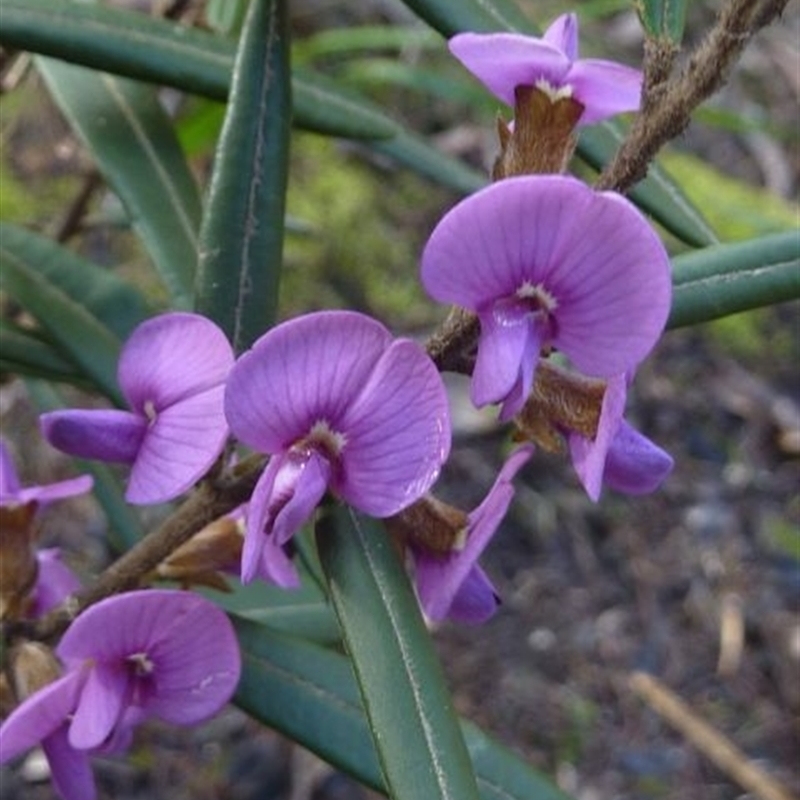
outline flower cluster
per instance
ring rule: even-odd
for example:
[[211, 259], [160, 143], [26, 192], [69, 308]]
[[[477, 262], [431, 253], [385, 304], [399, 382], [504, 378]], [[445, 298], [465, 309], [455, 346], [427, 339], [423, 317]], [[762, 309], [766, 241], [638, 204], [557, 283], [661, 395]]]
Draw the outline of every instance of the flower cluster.
[[0, 763], [6, 763], [37, 744], [42, 746], [50, 764], [54, 786], [65, 800], [92, 800], [96, 795], [88, 757], [93, 753], [120, 753], [129, 747], [134, 727], [152, 717], [177, 725], [194, 725], [215, 715], [232, 696], [240, 676], [240, 656], [234, 631], [225, 613], [209, 601], [192, 593], [170, 590], [145, 590], [118, 595], [96, 603], [79, 616], [67, 630], [55, 651], [64, 672], [50, 676], [50, 681], [26, 698], [0, 726]]

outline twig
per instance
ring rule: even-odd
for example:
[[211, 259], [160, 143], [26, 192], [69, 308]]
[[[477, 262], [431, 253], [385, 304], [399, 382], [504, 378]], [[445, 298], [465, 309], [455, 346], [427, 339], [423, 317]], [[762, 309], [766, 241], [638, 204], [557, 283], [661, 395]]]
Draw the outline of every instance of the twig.
[[9, 626], [5, 634], [8, 641], [18, 637], [46, 641], [60, 634], [81, 611], [108, 596], [137, 588], [144, 576], [151, 572], [176, 549], [204, 527], [248, 500], [264, 466], [262, 456], [244, 461], [235, 468], [235, 478], [216, 485], [206, 481], [160, 526], [150, 533], [103, 572], [89, 588], [71, 597], [63, 604], [37, 620], [20, 622]]
[[795, 800], [789, 791], [757, 766], [741, 751], [723, 735], [695, 714], [685, 703], [653, 676], [640, 672], [633, 672], [629, 679], [629, 687], [655, 711], [684, 736], [722, 771], [747, 791], [752, 793], [762, 800]]
[[645, 70], [645, 87], [642, 111], [634, 122], [627, 137], [596, 183], [597, 188], [624, 191], [646, 176], [648, 166], [659, 149], [668, 141], [681, 134], [688, 124], [695, 108], [723, 85], [731, 66], [752, 36], [782, 13], [789, 0], [731, 0], [721, 11], [714, 26], [696, 49], [683, 72], [671, 81], [666, 80], [676, 52], [671, 44], [651, 41], [646, 49]]

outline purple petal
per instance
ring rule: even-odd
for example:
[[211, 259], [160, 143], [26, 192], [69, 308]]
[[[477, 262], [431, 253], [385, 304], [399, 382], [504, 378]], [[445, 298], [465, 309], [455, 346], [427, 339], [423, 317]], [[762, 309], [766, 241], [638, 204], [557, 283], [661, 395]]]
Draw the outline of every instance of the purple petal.
[[[223, 705], [231, 696], [239, 677], [239, 652], [230, 623], [224, 613], [211, 602], [193, 593], [170, 590], [144, 590], [117, 595], [98, 602], [80, 615], [65, 633], [57, 649], [57, 654], [68, 664], [89, 659], [109, 670], [123, 672], [132, 683], [132, 691], [124, 690], [124, 702], [130, 701], [143, 710], [142, 716], [153, 715], [170, 722], [185, 724], [204, 719]], [[98, 683], [92, 696], [99, 702], [104, 690], [119, 691], [123, 684], [105, 674]], [[131, 719], [126, 711], [124, 719]]]
[[152, 318], [139, 325], [124, 345], [118, 367], [118, 380], [125, 396], [133, 410], [149, 416], [150, 405], [156, 411], [160, 411], [183, 399], [223, 384], [234, 361], [233, 351], [223, 332], [210, 320], [200, 315], [182, 312], [172, 312]]
[[441, 466], [449, 454], [451, 435], [448, 400], [441, 378], [434, 364], [420, 346], [409, 340], [393, 341], [378, 362], [355, 403], [347, 409], [341, 423], [346, 442], [340, 457], [341, 471], [334, 471], [332, 487], [341, 497], [366, 513], [381, 517], [395, 514], [422, 496], [438, 477]]
[[77, 705], [69, 729], [69, 742], [72, 747], [85, 750], [98, 747], [110, 736], [121, 714], [128, 699], [130, 682], [125, 663], [121, 661], [117, 663], [96, 663], [92, 665], [81, 690]]
[[609, 487], [617, 491], [634, 495], [650, 493], [658, 487], [673, 469], [674, 462], [671, 456], [633, 428], [623, 420], [608, 452], [604, 481]]
[[670, 263], [662, 243], [636, 208], [621, 196], [608, 192], [599, 194], [570, 176], [537, 175], [509, 178], [492, 184], [462, 201], [442, 219], [427, 243], [422, 260], [422, 280], [430, 296], [479, 312], [500, 300], [514, 298], [522, 286], [541, 287], [554, 301], [551, 344], [562, 350], [582, 373], [605, 377], [626, 371], [644, 359], [664, 328], [671, 299]]
[[313, 424], [323, 418], [334, 429], [348, 405], [356, 398], [377, 361], [392, 339], [386, 328], [373, 319], [354, 312], [331, 311], [314, 313], [288, 321], [272, 329], [238, 360], [229, 377], [225, 398], [225, 412], [236, 439], [261, 452], [277, 454], [308, 434]]
[[[532, 456], [534, 449], [532, 445], [523, 445], [513, 452], [503, 466], [485, 499], [469, 516], [468, 533], [464, 548], [447, 556], [427, 553], [420, 548], [413, 548], [415, 563], [415, 578], [420, 602], [425, 613], [430, 619], [441, 620], [449, 616], [456, 598], [467, 580], [466, 594], [461, 597], [462, 608], [489, 609], [489, 596], [484, 590], [488, 587], [494, 593], [490, 583], [474, 573], [478, 560], [498, 528], [514, 495], [512, 480], [519, 470]], [[480, 621], [477, 610], [473, 621]]]
[[154, 664], [154, 690], [142, 705], [147, 713], [167, 722], [182, 725], [198, 724], [216, 714], [230, 699], [238, 683], [241, 669], [241, 661], [238, 644], [233, 628], [226, 614], [215, 604], [191, 593], [155, 589], [145, 600], [142, 609], [146, 615], [157, 604], [163, 603], [169, 606], [173, 617], [173, 624], [168, 635], [163, 635], [152, 645], [147, 654]]
[[117, 410], [60, 410], [42, 414], [39, 419], [42, 432], [47, 441], [59, 450], [78, 457], [130, 464], [134, 461], [146, 431], [147, 423], [145, 418], [127, 411]]
[[223, 411], [224, 387], [221, 385], [186, 398], [160, 411], [147, 429], [131, 473], [125, 499], [132, 503], [148, 504], [168, 501], [185, 492], [207, 473], [222, 452], [228, 436], [228, 430]]
[[499, 597], [494, 586], [481, 568], [475, 564], [458, 589], [446, 616], [453, 621], [468, 624], [481, 624], [493, 616], [499, 604]]
[[588, 59], [578, 61], [574, 64], [565, 81], [573, 87], [573, 94], [585, 107], [579, 121], [580, 125], [592, 124], [620, 113], [638, 110], [640, 106], [643, 77], [641, 71], [614, 62], [604, 60]]
[[0, 726], [0, 763], [6, 763], [20, 755], [27, 750], [39, 744], [67, 721], [68, 715], [72, 713], [77, 702], [78, 693], [85, 675], [81, 670], [70, 672], [39, 690], [16, 707]]
[[528, 341], [531, 334], [531, 324], [526, 315], [520, 311], [514, 318], [507, 314], [502, 321], [498, 320], [494, 310], [480, 314], [481, 329], [480, 342], [470, 388], [470, 396], [473, 403], [478, 408], [501, 401], [509, 395], [517, 384], [521, 382], [521, 367], [528, 348]]
[[21, 487], [18, 475], [12, 458], [8, 448], [4, 440], [0, 437], [0, 503], [4, 504], [12, 502], [17, 502], [16, 497]]
[[282, 548], [309, 518], [326, 491], [331, 472], [330, 463], [320, 454], [313, 452], [302, 457], [295, 453], [290, 452], [273, 457], [253, 492], [248, 509], [246, 534], [242, 557], [242, 582], [248, 582], [258, 575], [287, 588], [299, 585], [297, 573]]
[[568, 13], [560, 16], [554, 20], [544, 33], [543, 40], [564, 53], [570, 61], [575, 61], [578, 56], [578, 19], [575, 13]]
[[51, 780], [58, 794], [65, 800], [94, 800], [97, 794], [94, 780], [87, 754], [70, 746], [68, 739], [67, 726], [63, 725], [41, 743], [51, 769]]
[[537, 38], [511, 33], [494, 33], [490, 34], [462, 33], [450, 38], [448, 45], [451, 53], [496, 96], [512, 107], [515, 101], [514, 91], [517, 86], [534, 86], [538, 80], [546, 80], [551, 86], [560, 86], [570, 67], [570, 60], [565, 53], [551, 43]]
[[593, 440], [572, 432], [568, 437], [573, 466], [590, 499], [597, 501], [600, 496], [608, 453], [613, 441], [619, 430], [623, 417], [627, 394], [627, 381], [623, 374], [610, 379], [604, 392], [597, 432]]
[[52, 502], [88, 493], [93, 488], [93, 478], [89, 475], [82, 475], [78, 477], [45, 485], [24, 487], [18, 493], [18, 502], [25, 504], [34, 500], [43, 507]]
[[64, 725], [45, 739], [41, 744], [50, 767], [50, 777], [57, 792], [65, 800], [94, 800], [97, 794], [89, 758], [85, 753], [70, 746], [67, 736], [67, 726]]
[[36, 556], [38, 564], [38, 571], [31, 613], [32, 617], [39, 617], [58, 605], [71, 594], [81, 588], [80, 582], [71, 569], [62, 562], [59, 548], [48, 548], [37, 551]]

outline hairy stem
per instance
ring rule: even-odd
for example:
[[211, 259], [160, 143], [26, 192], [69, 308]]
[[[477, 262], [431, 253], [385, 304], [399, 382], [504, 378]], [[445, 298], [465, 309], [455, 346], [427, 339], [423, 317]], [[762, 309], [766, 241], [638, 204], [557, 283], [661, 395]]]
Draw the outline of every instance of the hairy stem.
[[596, 188], [624, 191], [645, 177], [650, 163], [659, 149], [668, 141], [684, 132], [695, 108], [723, 85], [730, 68], [752, 36], [782, 13], [789, 0], [731, 0], [720, 12], [715, 24], [698, 46], [681, 73], [669, 81], [668, 74], [676, 54], [674, 46], [668, 42], [648, 41], [645, 50], [645, 81], [641, 111], [615, 157], [598, 179]]

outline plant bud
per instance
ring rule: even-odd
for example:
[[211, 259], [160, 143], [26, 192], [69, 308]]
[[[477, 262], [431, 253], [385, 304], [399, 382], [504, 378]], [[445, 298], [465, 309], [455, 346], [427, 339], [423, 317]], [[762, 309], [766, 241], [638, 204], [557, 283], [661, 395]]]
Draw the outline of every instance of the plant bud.
[[38, 571], [36, 556], [34, 519], [36, 508], [35, 501], [22, 505], [7, 505], [0, 507], [0, 578], [0, 620], [17, 619], [24, 615], [28, 597], [35, 585]]
[[12, 691], [20, 703], [43, 687], [61, 677], [61, 668], [59, 663], [51, 649], [40, 642], [24, 641], [13, 646], [9, 655], [9, 673]]

